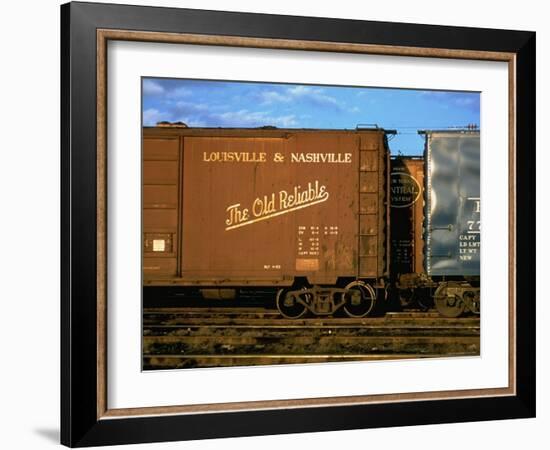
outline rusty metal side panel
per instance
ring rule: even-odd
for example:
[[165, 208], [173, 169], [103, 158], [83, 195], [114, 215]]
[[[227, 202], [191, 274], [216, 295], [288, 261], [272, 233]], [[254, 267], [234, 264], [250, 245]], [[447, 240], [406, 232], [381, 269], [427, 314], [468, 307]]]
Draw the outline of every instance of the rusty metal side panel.
[[177, 136], [167, 138], [145, 136], [143, 140], [142, 206], [143, 242], [143, 273], [144, 281], [155, 279], [170, 279], [177, 276], [179, 236], [178, 230], [179, 224], [179, 214], [180, 152], [180, 140]]
[[387, 270], [387, 253], [386, 230], [388, 219], [386, 194], [388, 178], [387, 150], [382, 132], [360, 133], [360, 136], [359, 197], [359, 265], [358, 278], [378, 278], [384, 276]]
[[424, 159], [419, 157], [398, 157], [391, 160], [390, 194], [391, 206], [391, 274], [396, 277], [400, 274], [415, 273], [423, 273], [423, 213], [424, 203], [423, 199], [424, 183]]
[[[284, 137], [184, 137], [183, 231], [181, 269], [182, 279], [189, 282], [220, 284], [289, 283], [297, 276], [307, 277], [313, 283], [334, 283], [338, 276], [358, 276], [358, 252], [359, 166], [358, 137], [356, 133], [297, 133], [286, 133]], [[376, 204], [377, 190], [373, 185], [365, 195], [372, 195]], [[373, 230], [373, 222], [365, 221], [362, 225]], [[367, 175], [365, 183], [371, 182]], [[369, 207], [369, 199], [364, 206]]]

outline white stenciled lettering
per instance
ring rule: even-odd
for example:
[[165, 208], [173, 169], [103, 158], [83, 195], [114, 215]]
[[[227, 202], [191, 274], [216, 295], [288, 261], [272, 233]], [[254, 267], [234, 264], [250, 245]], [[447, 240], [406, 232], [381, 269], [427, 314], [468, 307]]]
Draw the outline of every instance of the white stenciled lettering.
[[352, 163], [352, 153], [291, 153], [291, 162], [294, 163]]
[[300, 186], [295, 186], [293, 190], [290, 193], [284, 190], [280, 191], [279, 196], [279, 202], [282, 209], [289, 209], [296, 205], [304, 204], [317, 199], [328, 197], [328, 193], [324, 185], [320, 185], [316, 180], [314, 184], [308, 183], [308, 188], [302, 191]]
[[225, 222], [227, 226], [233, 226], [236, 224], [244, 222], [249, 219], [249, 213], [248, 209], [241, 209], [239, 204], [235, 204], [227, 207], [225, 212], [228, 212], [228, 217]]
[[[210, 163], [264, 163], [268, 161], [267, 152], [261, 152], [235, 151], [231, 152], [223, 151], [202, 151], [202, 161]], [[348, 164], [352, 163], [352, 153], [337, 153], [333, 152], [329, 153], [313, 152], [292, 152], [290, 155], [290, 163], [315, 163], [338, 164]], [[276, 153], [269, 159], [274, 162], [280, 163], [285, 161], [285, 155], [282, 153]]]
[[274, 193], [269, 196], [264, 196], [261, 198], [257, 198], [254, 200], [252, 209], [254, 217], [258, 217], [270, 214], [276, 211], [275, 204], [275, 195]]
[[235, 162], [254, 163], [267, 162], [267, 154], [264, 152], [221, 152], [203, 152], [203, 162], [227, 162], [231, 163]]
[[282, 190], [278, 192], [258, 197], [253, 201], [250, 210], [247, 208], [241, 208], [241, 203], [233, 204], [226, 208], [228, 216], [225, 221], [226, 231], [248, 225], [294, 211], [300, 209], [312, 206], [326, 201], [329, 197], [329, 193], [326, 186], [321, 184], [317, 180], [313, 182], [308, 182], [307, 186], [303, 188], [299, 185], [290, 190]]

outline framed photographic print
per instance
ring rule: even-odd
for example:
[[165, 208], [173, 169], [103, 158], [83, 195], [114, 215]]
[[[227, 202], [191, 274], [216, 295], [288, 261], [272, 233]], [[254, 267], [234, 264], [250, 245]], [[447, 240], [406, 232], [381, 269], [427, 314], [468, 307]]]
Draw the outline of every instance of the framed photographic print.
[[85, 3], [62, 5], [62, 249], [62, 443], [71, 447], [528, 417], [535, 415], [534, 191], [535, 137], [535, 33], [529, 32]]

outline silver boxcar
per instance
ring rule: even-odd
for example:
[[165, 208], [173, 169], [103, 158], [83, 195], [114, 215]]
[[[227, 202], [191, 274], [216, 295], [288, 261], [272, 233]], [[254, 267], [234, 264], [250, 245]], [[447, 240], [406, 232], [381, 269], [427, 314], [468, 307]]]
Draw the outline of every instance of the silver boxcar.
[[480, 130], [439, 131], [422, 131], [425, 135], [425, 225], [424, 229], [425, 249], [425, 271], [430, 276], [479, 276], [480, 271]]

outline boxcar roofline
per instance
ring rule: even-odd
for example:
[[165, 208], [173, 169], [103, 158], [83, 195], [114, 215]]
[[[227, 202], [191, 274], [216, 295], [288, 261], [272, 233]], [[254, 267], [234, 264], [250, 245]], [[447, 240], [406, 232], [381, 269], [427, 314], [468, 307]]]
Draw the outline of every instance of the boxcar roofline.
[[480, 128], [457, 128], [455, 129], [438, 129], [422, 130], [418, 130], [418, 135], [427, 135], [436, 134], [440, 136], [455, 136], [458, 134], [480, 134]]
[[229, 137], [263, 137], [284, 138], [295, 133], [337, 134], [345, 132], [347, 134], [368, 134], [373, 133], [396, 134], [396, 130], [388, 130], [380, 128], [341, 129], [317, 129], [309, 128], [305, 129], [297, 128], [208, 128], [204, 127], [200, 128], [169, 126], [155, 126], [149, 127], [145, 126], [143, 129], [144, 134], [148, 136], [159, 136], [163, 137], [176, 136], [188, 136]]

